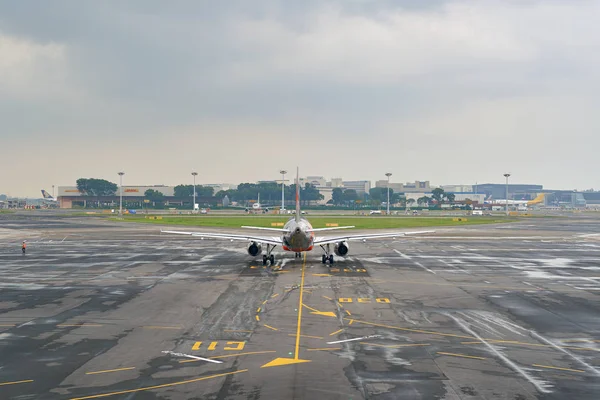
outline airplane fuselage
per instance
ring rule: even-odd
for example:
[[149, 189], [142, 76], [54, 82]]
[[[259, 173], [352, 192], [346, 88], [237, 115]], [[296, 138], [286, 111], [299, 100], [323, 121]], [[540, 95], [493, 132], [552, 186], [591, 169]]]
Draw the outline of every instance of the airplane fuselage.
[[312, 226], [307, 219], [302, 218], [298, 221], [291, 219], [283, 226], [288, 232], [284, 233], [282, 237], [282, 248], [286, 251], [290, 251], [298, 253], [312, 250], [314, 246], [314, 241], [315, 237], [312, 231]]

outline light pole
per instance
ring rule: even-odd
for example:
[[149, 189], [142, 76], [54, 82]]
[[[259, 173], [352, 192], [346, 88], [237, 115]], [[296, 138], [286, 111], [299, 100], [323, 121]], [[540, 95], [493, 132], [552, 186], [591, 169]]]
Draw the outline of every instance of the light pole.
[[55, 185], [52, 185], [52, 197], [54, 198], [55, 197], [55, 193], [54, 188], [55, 190]]
[[384, 174], [387, 176], [387, 211], [386, 215], [389, 215], [390, 211], [390, 177], [392, 174], [388, 172], [388, 173]]
[[285, 170], [280, 170], [280, 172], [282, 176], [282, 199], [281, 210], [285, 210], [285, 202], [284, 204], [285, 199], [284, 195], [285, 179], [285, 174], [288, 172]]
[[509, 215], [508, 208], [508, 179], [510, 176], [509, 172], [503, 175], [506, 179], [505, 194], [506, 201], [505, 206], [505, 211], [507, 217]]
[[196, 184], [195, 179], [198, 174], [197, 172], [192, 172], [193, 180], [193, 200], [192, 211], [195, 211], [196, 199]]
[[122, 217], [122, 198], [123, 194], [122, 185], [122, 176], [126, 173], [122, 172], [118, 172], [118, 174], [120, 177], [120, 203], [119, 212], [119, 216]]

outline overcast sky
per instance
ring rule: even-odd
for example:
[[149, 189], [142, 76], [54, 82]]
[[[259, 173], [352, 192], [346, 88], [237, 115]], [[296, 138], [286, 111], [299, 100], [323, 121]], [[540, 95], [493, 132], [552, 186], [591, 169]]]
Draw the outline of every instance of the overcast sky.
[[350, 179], [385, 179], [384, 172], [393, 172], [392, 181], [430, 180], [434, 184], [502, 182], [504, 172], [512, 173], [512, 183], [540, 183], [549, 188], [600, 188], [600, 23], [600, 2], [580, 0], [463, 1], [417, 0], [187, 1], [138, 0], [124, 1], [0, 1], [0, 193], [38, 197], [40, 189], [72, 184], [80, 177], [103, 178], [118, 182], [117, 171], [125, 170], [124, 184], [191, 184], [191, 170], [198, 170], [198, 183], [239, 182], [278, 178], [278, 170], [300, 168], [301, 174]]

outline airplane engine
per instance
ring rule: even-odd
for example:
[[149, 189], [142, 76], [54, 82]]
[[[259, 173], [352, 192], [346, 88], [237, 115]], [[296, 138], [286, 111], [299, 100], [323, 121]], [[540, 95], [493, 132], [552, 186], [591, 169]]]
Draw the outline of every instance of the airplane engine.
[[343, 241], [342, 242], [335, 244], [334, 249], [335, 254], [339, 256], [344, 256], [348, 254], [349, 249], [349, 245], [347, 242]]
[[253, 257], [261, 254], [262, 252], [262, 248], [261, 244], [256, 242], [252, 242], [248, 247], [248, 249], [247, 250], [249, 255], [253, 256]]

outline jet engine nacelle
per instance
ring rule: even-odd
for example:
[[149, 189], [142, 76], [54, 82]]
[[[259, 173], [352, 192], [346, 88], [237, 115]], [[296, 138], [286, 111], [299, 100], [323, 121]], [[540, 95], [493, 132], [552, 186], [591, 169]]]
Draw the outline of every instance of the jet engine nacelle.
[[339, 256], [344, 256], [348, 254], [349, 249], [349, 245], [347, 242], [343, 241], [336, 244], [335, 243], [334, 250], [335, 254]]
[[256, 242], [252, 242], [248, 247], [248, 249], [247, 250], [249, 255], [253, 256], [253, 257], [261, 254], [262, 252], [262, 248], [261, 244]]

